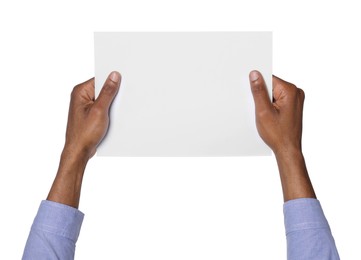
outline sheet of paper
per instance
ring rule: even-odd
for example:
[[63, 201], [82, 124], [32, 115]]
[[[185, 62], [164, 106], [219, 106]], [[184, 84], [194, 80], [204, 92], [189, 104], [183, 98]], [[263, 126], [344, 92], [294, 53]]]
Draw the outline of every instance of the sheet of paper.
[[271, 152], [258, 135], [255, 124], [254, 106], [249, 84], [248, 75], [251, 70], [258, 69], [264, 76], [270, 94], [271, 92], [272, 62], [272, 32], [95, 32], [95, 83], [97, 96], [108, 74], [115, 69], [122, 74], [121, 88], [113, 103], [110, 113], [111, 122], [108, 133], [97, 150], [99, 156], [241, 156], [270, 155]]

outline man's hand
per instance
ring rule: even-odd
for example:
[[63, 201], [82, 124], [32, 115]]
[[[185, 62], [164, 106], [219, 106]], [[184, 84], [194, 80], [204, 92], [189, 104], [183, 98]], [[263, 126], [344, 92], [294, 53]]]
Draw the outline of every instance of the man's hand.
[[273, 103], [269, 97], [265, 82], [261, 74], [257, 71], [252, 71], [249, 76], [252, 93], [254, 97], [257, 129], [261, 138], [274, 151], [278, 164], [281, 178], [284, 197], [285, 201], [292, 199], [306, 197], [316, 198], [316, 196], [309, 178], [302, 152], [301, 142], [302, 134], [302, 124], [303, 106], [305, 95], [303, 91], [294, 85], [274, 76], [273, 77]]
[[72, 91], [68, 118], [68, 122], [66, 134], [65, 150], [70, 150], [77, 153], [81, 153], [90, 158], [95, 154], [98, 145], [104, 137], [108, 129], [109, 121], [109, 109], [111, 104], [119, 89], [121, 78], [120, 74], [117, 72], [112, 72], [107, 79], [97, 99], [95, 101], [94, 78], [78, 85]]
[[256, 110], [256, 123], [259, 134], [266, 144], [277, 154], [281, 152], [292, 150], [297, 150], [301, 151], [302, 123], [303, 105], [305, 97], [303, 90], [298, 88], [294, 85], [283, 80], [277, 77], [273, 76], [273, 104], [270, 100], [264, 80], [261, 74], [255, 70], [250, 73], [250, 78], [251, 88], [254, 99]]
[[48, 196], [48, 200], [68, 205], [78, 209], [83, 175], [87, 162], [95, 153], [98, 145], [104, 137], [108, 129], [109, 123], [109, 110], [113, 100], [119, 89], [121, 78], [119, 72], [112, 72], [108, 77], [97, 99], [95, 101], [94, 78], [76, 86], [72, 91], [69, 111], [65, 145], [61, 157], [58, 171]]

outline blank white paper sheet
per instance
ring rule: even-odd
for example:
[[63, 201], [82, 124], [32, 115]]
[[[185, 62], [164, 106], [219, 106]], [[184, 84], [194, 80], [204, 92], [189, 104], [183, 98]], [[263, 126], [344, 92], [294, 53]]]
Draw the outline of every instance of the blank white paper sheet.
[[95, 32], [95, 83], [97, 96], [108, 74], [114, 70], [119, 71], [122, 76], [121, 88], [111, 107], [109, 131], [97, 150], [99, 156], [248, 156], [271, 155], [271, 151], [263, 142], [257, 133], [253, 100], [248, 77], [250, 71], [257, 68], [264, 76], [269, 90], [271, 94], [272, 60], [272, 32]]

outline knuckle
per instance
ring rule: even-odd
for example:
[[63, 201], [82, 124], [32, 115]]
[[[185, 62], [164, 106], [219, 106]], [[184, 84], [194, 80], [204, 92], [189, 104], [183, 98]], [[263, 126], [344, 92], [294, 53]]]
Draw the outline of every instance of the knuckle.
[[289, 88], [291, 92], [292, 90], [292, 93], [297, 93], [298, 89], [297, 86], [291, 83], [290, 82]]
[[99, 117], [103, 116], [105, 112], [104, 113], [104, 109], [100, 108], [102, 107], [94, 106], [92, 110], [92, 114], [97, 117]]
[[296, 85], [292, 83], [289, 83], [290, 87], [296, 90], [297, 89], [298, 89]]
[[289, 96], [294, 98], [295, 97], [299, 94], [298, 88], [296, 87], [297, 86], [291, 83], [289, 83], [288, 88], [287, 86], [286, 90]]
[[300, 88], [298, 88], [299, 95], [303, 101], [305, 98], [305, 92]]
[[256, 116], [258, 120], [263, 121], [264, 119], [268, 119], [270, 116], [270, 111], [265, 109], [264, 109], [257, 111]]
[[76, 85], [73, 89], [71, 93], [71, 97], [77, 96], [81, 90], [82, 86], [83, 85], [79, 84], [77, 85]]

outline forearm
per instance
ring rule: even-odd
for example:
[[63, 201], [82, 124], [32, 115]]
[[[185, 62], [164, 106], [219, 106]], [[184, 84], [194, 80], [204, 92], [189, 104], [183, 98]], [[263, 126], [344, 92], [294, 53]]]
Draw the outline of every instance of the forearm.
[[61, 157], [58, 171], [48, 196], [47, 200], [42, 202], [32, 226], [24, 251], [23, 259], [74, 259], [75, 249], [75, 245], [78, 238], [84, 215], [77, 209], [79, 204], [80, 193], [83, 175], [87, 161], [86, 157], [81, 154], [67, 147], [63, 151]]
[[329, 226], [320, 204], [315, 195], [307, 170], [304, 158], [300, 149], [289, 149], [275, 153], [279, 169], [285, 203], [284, 206], [284, 212], [287, 241], [287, 259], [291, 260], [296, 259], [317, 259], [338, 260], [339, 258], [335, 243]]
[[94, 86], [94, 78], [87, 81], [74, 87], [72, 91], [68, 117], [68, 121], [65, 146], [61, 155], [58, 171], [46, 201], [42, 202], [37, 215], [34, 221], [25, 249], [23, 259], [73, 259], [75, 250], [75, 244], [78, 238], [82, 222], [84, 215], [78, 209], [81, 189], [84, 172], [88, 161], [95, 153], [97, 146], [105, 135], [107, 131], [109, 123], [109, 108], [120, 86], [120, 73], [114, 72], [109, 75], [97, 99], [95, 99]]
[[83, 176], [86, 165], [88, 161], [88, 156], [84, 153], [68, 147], [65, 147], [62, 153], [57, 174], [54, 181], [49, 193], [47, 199], [48, 200], [60, 203], [76, 208], [78, 208], [79, 204], [80, 195]]
[[293, 199], [302, 198], [316, 198], [307, 170], [304, 158], [302, 152], [298, 149], [284, 149], [275, 153], [278, 165], [282, 187], [284, 199], [285, 202]]

